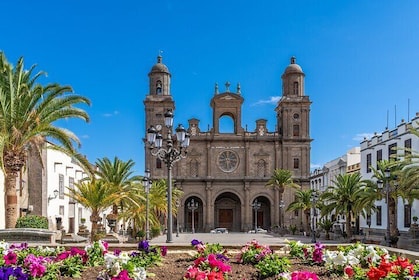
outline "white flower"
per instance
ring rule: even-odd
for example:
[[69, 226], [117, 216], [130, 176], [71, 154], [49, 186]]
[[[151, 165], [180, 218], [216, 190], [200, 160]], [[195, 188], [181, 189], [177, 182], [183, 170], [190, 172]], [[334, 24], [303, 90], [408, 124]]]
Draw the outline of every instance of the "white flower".
[[121, 268], [119, 262], [115, 262], [111, 268], [110, 269], [110, 275], [115, 276], [119, 274], [121, 272]]
[[380, 254], [379, 256], [375, 250], [374, 251], [370, 251], [370, 253], [363, 258], [367, 261], [371, 260], [370, 261], [374, 263], [375, 263], [380, 261], [381, 259]]
[[339, 265], [343, 266], [343, 265], [347, 264], [347, 259], [345, 255], [344, 256], [343, 252], [338, 252], [335, 258], [334, 258], [333, 262], [335, 265]]
[[2, 254], [6, 254], [5, 253], [9, 248], [10, 245], [8, 245], [10, 244], [4, 241], [0, 241], [0, 251], [2, 251]]
[[117, 260], [118, 257], [113, 254], [109, 253], [106, 253], [104, 256], [105, 262], [107, 269], [111, 269], [114, 263], [118, 261]]
[[133, 280], [145, 280], [147, 275], [146, 274], [146, 270], [142, 267], [135, 267], [133, 273], [132, 271], [132, 276]]
[[352, 266], [358, 265], [360, 262], [360, 261], [357, 257], [350, 255], [348, 255], [347, 258], [347, 263]]
[[130, 257], [127, 252], [121, 252], [117, 258], [118, 260], [119, 261], [124, 264], [126, 264], [130, 259]]

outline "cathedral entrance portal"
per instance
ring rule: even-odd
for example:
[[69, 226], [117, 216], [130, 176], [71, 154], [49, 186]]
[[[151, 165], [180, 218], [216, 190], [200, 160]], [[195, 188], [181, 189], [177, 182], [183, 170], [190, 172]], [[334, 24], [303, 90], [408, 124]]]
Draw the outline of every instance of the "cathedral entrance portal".
[[219, 227], [226, 228], [232, 232], [239, 232], [241, 229], [241, 204], [239, 199], [236, 195], [232, 193], [227, 192], [218, 196], [214, 204], [214, 208], [215, 228]]

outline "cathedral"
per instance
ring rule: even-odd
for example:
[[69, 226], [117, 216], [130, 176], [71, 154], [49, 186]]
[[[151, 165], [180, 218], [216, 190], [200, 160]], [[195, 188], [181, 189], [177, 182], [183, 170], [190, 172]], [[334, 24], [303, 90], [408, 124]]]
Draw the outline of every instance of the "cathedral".
[[[311, 102], [304, 90], [304, 82], [305, 74], [296, 62], [296, 58], [292, 57], [282, 76], [282, 95], [275, 108], [276, 120], [275, 131], [268, 131], [266, 119], [255, 119], [256, 128], [253, 132], [242, 127], [242, 105], [245, 100], [239, 84], [234, 92], [230, 90], [230, 85], [226, 83], [225, 91], [221, 92], [216, 84], [212, 100], [207, 100], [212, 110], [213, 125], [207, 131], [201, 130], [199, 119], [189, 119], [187, 130], [190, 136], [190, 145], [187, 151], [187, 157], [175, 163], [172, 170], [174, 186], [183, 191], [183, 196], [177, 204], [179, 214], [175, 217], [176, 225], [182, 231], [208, 232], [215, 228], [225, 228], [231, 232], [246, 232], [257, 226], [268, 230], [280, 227], [295, 225], [300, 229], [305, 220], [301, 211], [284, 211], [294, 199], [294, 190], [286, 188], [282, 196], [278, 189], [265, 187], [276, 168], [290, 170], [293, 175], [293, 181], [305, 189], [309, 188], [311, 138], [309, 127]], [[149, 92], [144, 99], [146, 128], [153, 126], [162, 129], [164, 135], [164, 114], [169, 109], [175, 111], [175, 102], [170, 91], [171, 74], [167, 66], [162, 61], [162, 57], [158, 56], [157, 61], [149, 73]], [[152, 179], [167, 179], [167, 168], [163, 162], [152, 155], [145, 144], [145, 166], [150, 169]], [[233, 129], [227, 133], [220, 131], [220, 120], [223, 116], [232, 119]], [[193, 200], [196, 208], [188, 207]]]

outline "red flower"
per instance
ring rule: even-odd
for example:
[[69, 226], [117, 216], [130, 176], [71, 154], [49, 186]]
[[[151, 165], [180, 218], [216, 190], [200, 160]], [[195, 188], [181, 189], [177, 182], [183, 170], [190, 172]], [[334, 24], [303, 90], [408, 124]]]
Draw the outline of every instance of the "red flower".
[[344, 269], [344, 273], [349, 277], [352, 277], [354, 275], [354, 271], [352, 267], [348, 265], [348, 267], [347, 265]]
[[379, 280], [381, 278], [386, 276], [388, 274], [385, 271], [381, 270], [380, 269], [375, 267], [371, 267], [369, 271], [367, 272], [367, 276], [369, 280]]

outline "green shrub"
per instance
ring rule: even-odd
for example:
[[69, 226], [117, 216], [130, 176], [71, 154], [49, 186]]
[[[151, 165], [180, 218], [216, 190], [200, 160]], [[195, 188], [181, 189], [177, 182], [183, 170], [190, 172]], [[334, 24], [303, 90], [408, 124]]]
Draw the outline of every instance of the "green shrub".
[[48, 229], [48, 220], [47, 218], [43, 216], [31, 215], [27, 215], [25, 216], [19, 217], [16, 223], [16, 228], [33, 228]]
[[160, 232], [160, 227], [153, 227], [151, 230], [151, 236], [152, 238], [155, 237], [159, 236], [161, 231]]

